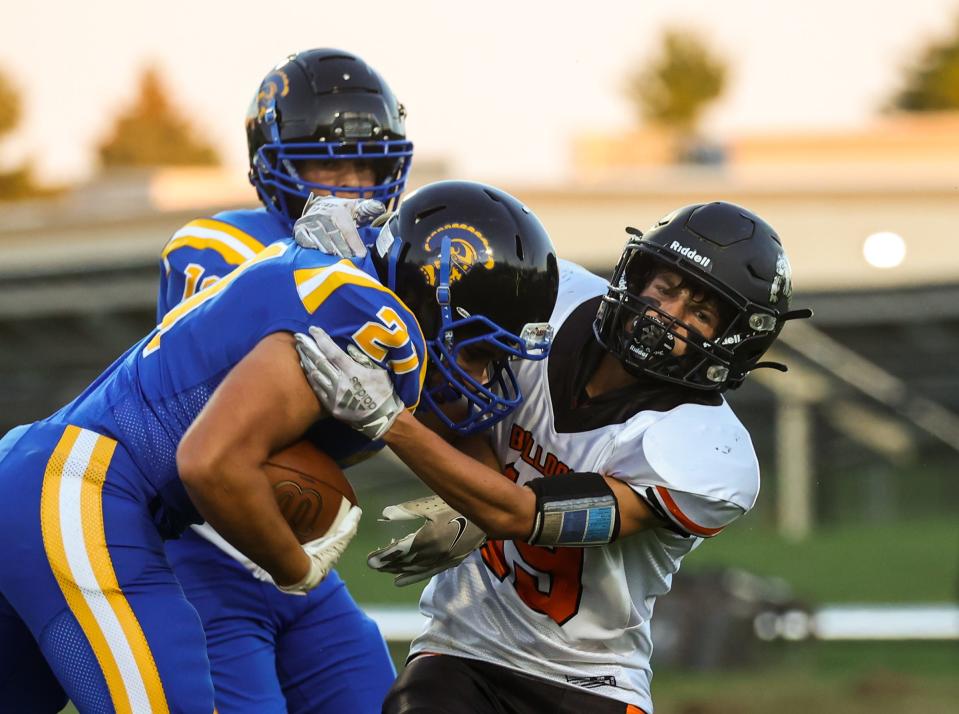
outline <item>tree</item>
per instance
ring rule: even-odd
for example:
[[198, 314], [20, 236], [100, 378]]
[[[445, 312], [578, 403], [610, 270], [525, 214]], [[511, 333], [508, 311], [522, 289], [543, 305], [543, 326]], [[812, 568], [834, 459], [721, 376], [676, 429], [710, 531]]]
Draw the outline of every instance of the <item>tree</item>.
[[6, 75], [0, 71], [0, 138], [14, 129], [19, 123], [21, 116], [21, 102], [18, 90]]
[[[21, 96], [18, 89], [5, 73], [0, 70], [0, 138], [4, 137], [18, 127], [22, 114]], [[31, 169], [28, 165], [22, 165], [10, 171], [0, 171], [0, 200], [11, 200], [26, 197], [36, 192]]]
[[138, 99], [117, 121], [110, 136], [99, 147], [99, 155], [104, 167], [144, 167], [178, 165], [214, 165], [220, 162], [214, 149], [206, 142], [196, 137], [186, 121], [175, 112], [158, 72], [154, 67], [148, 67], [141, 74]]
[[912, 112], [933, 111], [959, 109], [959, 18], [954, 24], [951, 36], [927, 46], [921, 51], [919, 57], [904, 72], [903, 85], [891, 99], [890, 104], [892, 108]]
[[697, 36], [669, 29], [664, 36], [660, 52], [649, 65], [634, 72], [628, 80], [627, 94], [635, 104], [642, 119], [652, 124], [673, 130], [678, 134], [687, 136], [693, 133], [706, 106], [721, 94], [725, 86], [727, 69], [724, 61], [714, 55]]
[[0, 201], [22, 199], [41, 193], [37, 189], [33, 177], [32, 171], [29, 167], [23, 166], [8, 172], [0, 172]]

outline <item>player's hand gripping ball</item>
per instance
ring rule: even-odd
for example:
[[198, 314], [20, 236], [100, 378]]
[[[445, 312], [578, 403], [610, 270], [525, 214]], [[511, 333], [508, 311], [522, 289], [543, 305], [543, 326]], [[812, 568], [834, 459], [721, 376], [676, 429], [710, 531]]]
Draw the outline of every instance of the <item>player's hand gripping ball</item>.
[[325, 536], [357, 501], [356, 495], [342, 471], [333, 459], [305, 439], [271, 456], [264, 467], [281, 511], [300, 543], [304, 544]]
[[264, 467], [281, 511], [310, 559], [310, 569], [299, 582], [288, 585], [276, 585], [281, 591], [295, 595], [305, 595], [315, 588], [331, 570], [356, 533], [362, 512], [356, 504], [356, 497], [341, 470], [333, 460], [306, 441], [301, 441], [270, 457]]

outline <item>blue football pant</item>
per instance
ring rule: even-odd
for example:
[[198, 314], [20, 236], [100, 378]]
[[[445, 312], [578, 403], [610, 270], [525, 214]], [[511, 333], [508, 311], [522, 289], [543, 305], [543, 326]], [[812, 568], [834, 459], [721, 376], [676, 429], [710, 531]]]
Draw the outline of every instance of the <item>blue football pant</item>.
[[164, 554], [163, 544], [147, 508], [150, 486], [117, 442], [79, 427], [42, 423], [18, 428], [0, 440], [0, 541], [5, 556], [0, 572], [0, 666], [15, 662], [18, 676], [0, 679], [0, 707], [16, 701], [21, 712], [57, 711], [65, 693], [82, 714], [166, 712], [208, 714], [214, 711], [212, 683], [202, 627], [195, 611], [187, 601]]
[[217, 709], [220, 714], [339, 714], [379, 714], [384, 698], [396, 675], [383, 639], [375, 623], [358, 608], [337, 573], [332, 573], [307, 597], [284, 594], [270, 584], [257, 580], [238, 562], [190, 530], [181, 539], [167, 542], [167, 555], [186, 594], [203, 621], [215, 687]]
[[48, 665], [31, 633], [4, 597], [0, 595], [0, 662], [0, 712], [31, 712], [35, 714], [53, 714], [62, 710], [67, 705], [67, 696]]

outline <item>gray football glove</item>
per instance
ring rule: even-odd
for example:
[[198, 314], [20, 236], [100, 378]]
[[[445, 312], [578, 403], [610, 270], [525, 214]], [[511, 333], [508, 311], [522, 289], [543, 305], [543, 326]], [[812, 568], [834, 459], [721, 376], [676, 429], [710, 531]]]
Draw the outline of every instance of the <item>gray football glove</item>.
[[320, 327], [310, 326], [308, 335], [301, 333], [295, 334], [300, 363], [310, 385], [324, 409], [333, 417], [359, 431], [372, 441], [380, 438], [392, 425], [398, 415], [405, 409], [405, 405], [396, 394], [388, 372], [374, 363], [352, 344], [344, 352]]
[[486, 541], [486, 534], [443, 501], [439, 496], [434, 495], [390, 506], [384, 509], [381, 521], [399, 521], [423, 518], [427, 522], [417, 530], [370, 553], [368, 557], [368, 566], [377, 571], [396, 574], [394, 584], [401, 587], [427, 579], [440, 572], [457, 565]]
[[320, 584], [333, 567], [356, 533], [362, 512], [358, 506], [351, 506], [344, 499], [345, 505], [325, 536], [306, 543], [302, 547], [310, 558], [310, 569], [301, 581], [287, 586], [275, 585], [278, 589], [289, 594], [305, 595]]
[[363, 257], [368, 251], [358, 232], [358, 227], [369, 223], [385, 212], [386, 208], [382, 202], [374, 199], [347, 199], [330, 196], [320, 196], [312, 195], [307, 201], [302, 215], [294, 224], [293, 235], [297, 244], [306, 248], [315, 249], [328, 254], [346, 258]]

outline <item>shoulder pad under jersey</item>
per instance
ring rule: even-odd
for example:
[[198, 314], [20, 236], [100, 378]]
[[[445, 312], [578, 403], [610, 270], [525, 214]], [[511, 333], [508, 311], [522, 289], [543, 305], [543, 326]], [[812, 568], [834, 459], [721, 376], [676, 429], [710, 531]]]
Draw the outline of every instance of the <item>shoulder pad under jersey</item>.
[[646, 429], [642, 436], [642, 452], [651, 479], [640, 490], [648, 502], [686, 533], [701, 537], [710, 537], [751, 508], [757, 499], [759, 487], [759, 467], [749, 434], [725, 403], [718, 406], [684, 404], [670, 411]]
[[556, 329], [574, 309], [587, 300], [606, 293], [608, 286], [608, 282], [577, 264], [559, 258], [558, 263], [560, 277], [557, 298], [550, 321]]
[[[320, 327], [344, 349], [350, 341], [375, 362], [391, 372], [398, 396], [409, 406], [417, 405], [425, 373], [427, 357], [425, 339], [415, 317], [396, 295], [368, 273], [345, 258], [334, 263], [296, 268], [293, 274], [298, 296], [308, 315], [307, 321]], [[301, 255], [309, 255], [310, 251], [300, 250]]]

